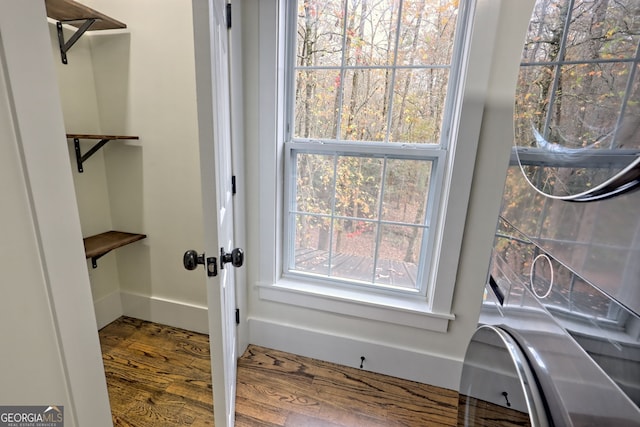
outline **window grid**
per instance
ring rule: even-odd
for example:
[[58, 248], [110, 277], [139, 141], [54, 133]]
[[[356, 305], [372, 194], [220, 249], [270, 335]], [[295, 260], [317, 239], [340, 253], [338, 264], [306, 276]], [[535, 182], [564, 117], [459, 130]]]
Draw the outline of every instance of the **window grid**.
[[[406, 149], [395, 148], [391, 151], [401, 154], [381, 154], [374, 151], [370, 152], [364, 147], [345, 147], [345, 144], [325, 144], [291, 143], [287, 147], [291, 160], [288, 164], [289, 171], [286, 175], [290, 177], [291, 182], [295, 182], [297, 162], [295, 157], [299, 154], [315, 154], [332, 156], [331, 161], [333, 170], [332, 199], [329, 213], [314, 212], [298, 209], [295, 201], [297, 197], [295, 183], [290, 189], [288, 216], [287, 222], [289, 230], [287, 264], [284, 269], [287, 274], [307, 276], [318, 276], [314, 273], [298, 268], [296, 261], [296, 235], [294, 231], [298, 220], [302, 216], [324, 220], [330, 224], [327, 263], [327, 273], [319, 275], [330, 282], [357, 285], [363, 285], [380, 290], [414, 294], [427, 292], [422, 284], [425, 271], [420, 265], [426, 265], [432, 243], [430, 234], [433, 207], [437, 194], [433, 189], [438, 187], [440, 179], [437, 175], [442, 172], [437, 166], [446, 153], [442, 150], [409, 150], [419, 152], [407, 154]], [[376, 215], [372, 217], [356, 217], [337, 213], [336, 200], [338, 161], [339, 157], [375, 158], [383, 161], [383, 166], [380, 172], [382, 178]], [[386, 218], [383, 213], [386, 191], [388, 161], [403, 161], [401, 160], [422, 161], [430, 164], [428, 192], [424, 200], [424, 219], [420, 222], [394, 221]], [[371, 270], [371, 282], [361, 280], [334, 275], [332, 262], [338, 254], [334, 251], [335, 224], [343, 220], [374, 225], [375, 236], [373, 260], [375, 264]], [[389, 284], [377, 279], [379, 253], [384, 227], [399, 227], [418, 230], [418, 248], [416, 252], [416, 267], [415, 280], [413, 286]], [[337, 150], [330, 145], [341, 146], [350, 150]]]
[[[398, 70], [452, 70], [451, 61], [454, 55], [450, 56], [448, 64], [423, 64], [415, 65], [412, 60], [410, 65], [398, 65], [400, 37], [403, 26], [402, 20], [405, 0], [399, 0], [397, 11], [391, 15], [396, 17], [392, 65], [348, 65], [347, 60], [347, 17], [349, 13], [349, 6], [353, 0], [343, 0], [342, 5], [343, 18], [342, 23], [340, 65], [333, 66], [327, 65], [298, 65], [294, 59], [292, 66], [291, 85], [295, 85], [297, 71], [339, 71], [340, 82], [345, 82], [345, 72], [353, 70], [387, 70], [391, 72], [389, 88], [385, 96], [388, 107], [385, 130], [385, 137], [379, 142], [390, 143], [393, 126], [393, 115], [395, 106], [394, 93], [396, 86], [396, 75]], [[291, 119], [288, 129], [290, 141], [321, 140], [333, 140], [350, 143], [363, 142], [345, 138], [341, 136], [343, 120], [345, 86], [341, 84], [338, 96], [338, 111], [334, 112], [336, 120], [336, 131], [332, 138], [307, 138], [295, 136], [293, 128], [295, 124], [295, 99], [293, 94], [289, 97], [291, 104], [290, 115]], [[445, 146], [448, 133], [445, 126], [445, 119], [440, 124], [440, 137], [438, 141], [428, 141], [413, 142], [393, 141], [395, 143]], [[296, 52], [295, 33], [290, 40], [290, 52]], [[458, 45], [461, 38], [458, 30], [454, 32], [454, 46]], [[443, 111], [443, 116], [446, 120], [449, 101], [445, 100]], [[297, 26], [297, 15], [294, 9], [289, 18], [294, 17]], [[452, 78], [450, 74], [448, 80]]]
[[[456, 27], [451, 42], [453, 47], [449, 54], [448, 63], [419, 64], [415, 65], [413, 59], [407, 64], [399, 64], [400, 31], [403, 27], [402, 15], [406, 0], [400, 0], [396, 11], [392, 12], [392, 19], [396, 18], [395, 27], [396, 35], [393, 44], [393, 64], [387, 65], [347, 64], [347, 39], [346, 35], [349, 0], [341, 2], [344, 18], [342, 22], [340, 65], [298, 65], [296, 58], [298, 44], [294, 30], [289, 32], [290, 73], [287, 78], [289, 90], [287, 137], [288, 141], [285, 145], [285, 173], [288, 189], [285, 193], [285, 204], [287, 208], [285, 257], [284, 274], [308, 274], [296, 270], [297, 220], [299, 215], [329, 220], [328, 275], [322, 275], [323, 280], [345, 284], [363, 285], [357, 281], [333, 276], [333, 267], [335, 228], [337, 221], [352, 220], [375, 224], [376, 233], [370, 282], [364, 283], [368, 288], [426, 294], [426, 281], [433, 242], [433, 233], [429, 233], [431, 220], [441, 184], [448, 141], [452, 107], [452, 81], [459, 77], [456, 73], [457, 68], [452, 65], [453, 58], [460, 58], [464, 37], [459, 29], [461, 18], [456, 14]], [[447, 70], [441, 115], [438, 140], [430, 142], [390, 142], [393, 128], [397, 74], [398, 70]], [[389, 71], [390, 83], [384, 96], [387, 107], [386, 127], [383, 140], [367, 141], [344, 139], [342, 126], [345, 115], [345, 76], [348, 71], [378, 70]], [[340, 87], [336, 96], [338, 97], [334, 138], [300, 137], [296, 135], [296, 102], [295, 89], [300, 73], [307, 71], [339, 71]], [[380, 187], [380, 200], [376, 219], [352, 217], [338, 214], [336, 210], [336, 200], [338, 169], [337, 162], [340, 155], [357, 155], [368, 158], [384, 158]], [[400, 159], [430, 162], [429, 185], [425, 203], [423, 223], [413, 224], [383, 219], [382, 211], [385, 192], [388, 159]], [[419, 247], [416, 251], [418, 270], [414, 289], [400, 289], [376, 281], [376, 271], [379, 261], [384, 226], [401, 226], [419, 229]], [[333, 154], [333, 193], [330, 214], [314, 213], [298, 209], [296, 198], [297, 185], [296, 180], [297, 172], [296, 157], [298, 153], [317, 154]], [[297, 4], [293, 1], [295, 8], [291, 7], [288, 17], [297, 29]]]
[[[376, 233], [373, 258], [374, 262], [372, 272], [371, 283], [376, 283], [375, 276], [376, 269], [378, 265], [380, 242], [382, 238], [382, 226], [397, 226], [420, 229], [428, 232], [430, 219], [425, 214], [425, 219], [424, 223], [412, 223], [400, 221], [385, 220], [383, 212], [384, 205], [383, 201], [385, 197], [385, 187], [387, 184], [387, 179], [382, 179], [380, 191], [380, 201], [375, 218], [356, 217], [336, 214], [336, 185], [333, 186], [334, 192], [332, 200], [331, 212], [327, 214], [310, 212], [293, 209], [290, 210], [290, 222], [295, 223], [297, 216], [304, 216], [329, 220], [330, 226], [329, 256], [328, 276], [332, 278], [332, 262], [334, 249], [334, 234], [333, 230], [335, 222], [341, 220], [356, 221], [375, 225]], [[385, 156], [381, 173], [383, 177], [387, 176], [388, 159], [394, 158]], [[338, 167], [338, 154], [333, 159], [334, 180], [336, 179]], [[423, 161], [434, 163], [433, 159]], [[295, 258], [291, 265], [295, 267]], [[426, 200], [426, 204], [429, 205], [429, 200]]]
[[548, 138], [551, 131], [551, 124], [553, 120], [554, 108], [555, 101], [558, 95], [558, 88], [562, 72], [561, 67], [569, 65], [629, 63], [630, 70], [629, 70], [625, 94], [622, 100], [614, 133], [609, 148], [614, 150], [617, 139], [632, 91], [633, 85], [640, 63], [640, 39], [638, 42], [634, 57], [626, 58], [583, 58], [576, 60], [565, 60], [566, 48], [575, 6], [576, 0], [569, 0], [568, 9], [565, 19], [562, 36], [560, 40], [558, 58], [560, 59], [556, 61], [543, 61], [521, 62], [520, 67], [549, 66], [553, 67], [554, 75], [552, 89], [550, 93], [549, 106], [545, 118], [544, 125], [540, 132], [545, 139]]

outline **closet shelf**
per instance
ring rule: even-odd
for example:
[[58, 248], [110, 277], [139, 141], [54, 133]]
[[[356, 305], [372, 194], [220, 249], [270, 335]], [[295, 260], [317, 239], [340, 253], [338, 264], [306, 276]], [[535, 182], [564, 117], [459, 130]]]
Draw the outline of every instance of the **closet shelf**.
[[[127, 28], [126, 24], [82, 4], [71, 0], [45, 0], [45, 4], [48, 17], [57, 21], [57, 30], [62, 62], [67, 65], [67, 60], [66, 53], [86, 31], [117, 29], [122, 29]], [[79, 28], [65, 43], [62, 27], [63, 23]]]
[[[129, 136], [107, 135], [76, 134], [75, 134], [66, 134], [67, 139], [73, 139], [74, 143], [76, 160], [77, 164], [78, 172], [81, 173], [84, 171], [83, 167], [83, 163], [88, 159], [107, 143], [112, 140], [138, 140], [139, 136]], [[101, 140], [84, 154], [81, 153], [80, 144], [80, 139], [97, 140]]]
[[84, 243], [86, 258], [91, 259], [93, 268], [97, 268], [97, 260], [112, 250], [135, 242], [143, 239], [147, 237], [145, 234], [140, 234], [117, 231], [109, 231], [85, 238], [83, 239]]

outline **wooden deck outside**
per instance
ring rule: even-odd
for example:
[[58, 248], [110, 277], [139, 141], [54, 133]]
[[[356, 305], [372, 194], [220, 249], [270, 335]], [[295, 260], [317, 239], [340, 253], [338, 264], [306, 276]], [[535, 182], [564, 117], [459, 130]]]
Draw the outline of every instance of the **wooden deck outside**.
[[[297, 270], [302, 272], [323, 275], [327, 275], [331, 277], [365, 281], [370, 281], [373, 268], [373, 258], [369, 257], [345, 254], [333, 254], [331, 269], [329, 269], [329, 251], [308, 248], [296, 250], [295, 266]], [[376, 284], [415, 289], [416, 285], [417, 266], [412, 263], [382, 259], [377, 263], [374, 283]]]

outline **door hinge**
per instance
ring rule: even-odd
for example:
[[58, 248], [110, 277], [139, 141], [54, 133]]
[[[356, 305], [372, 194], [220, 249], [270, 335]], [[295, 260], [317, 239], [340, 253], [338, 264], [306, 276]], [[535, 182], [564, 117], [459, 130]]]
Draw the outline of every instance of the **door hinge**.
[[240, 324], [240, 310], [237, 308], [235, 311], [235, 318], [236, 324]]
[[232, 25], [232, 17], [231, 13], [232, 9], [232, 5], [229, 3], [227, 3], [226, 6], [226, 16], [227, 28], [230, 29]]
[[236, 176], [232, 176], [231, 180], [232, 190], [232, 194], [235, 195], [236, 193]]

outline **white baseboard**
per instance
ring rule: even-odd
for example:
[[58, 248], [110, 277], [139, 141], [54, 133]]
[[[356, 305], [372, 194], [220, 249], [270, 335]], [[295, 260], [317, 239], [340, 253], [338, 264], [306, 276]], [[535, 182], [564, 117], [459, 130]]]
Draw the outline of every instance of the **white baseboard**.
[[[338, 336], [324, 332], [275, 323], [261, 319], [248, 318], [249, 342], [261, 346], [356, 368], [360, 366], [361, 356], [365, 356], [364, 369], [370, 371], [458, 391], [462, 361], [405, 348], [396, 348], [388, 345], [360, 340], [354, 338]], [[115, 292], [94, 302], [98, 328], [101, 328], [123, 315], [202, 333], [208, 333], [208, 322], [207, 307], [154, 297], [125, 292]]]
[[261, 346], [356, 368], [360, 366], [361, 356], [365, 356], [364, 369], [370, 371], [453, 390], [458, 390], [462, 365], [462, 361], [409, 349], [392, 347], [387, 345], [338, 336], [323, 332], [299, 328], [289, 325], [278, 324], [260, 319], [249, 318], [250, 343]]
[[121, 294], [118, 290], [95, 301], [94, 302], [94, 307], [98, 329], [100, 329], [112, 322], [124, 314], [121, 299]]
[[185, 329], [191, 331], [208, 334], [208, 322], [207, 307], [155, 297], [120, 291], [111, 294], [99, 300], [94, 302], [98, 325], [99, 329], [123, 315], [157, 323]]

